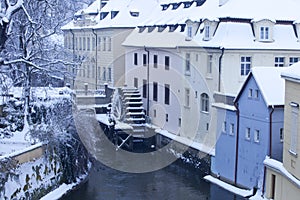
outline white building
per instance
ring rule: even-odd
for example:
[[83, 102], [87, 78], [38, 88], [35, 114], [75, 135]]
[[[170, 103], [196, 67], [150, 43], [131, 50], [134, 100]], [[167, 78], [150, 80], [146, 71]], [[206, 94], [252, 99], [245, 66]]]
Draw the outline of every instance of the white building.
[[210, 105], [216, 101], [226, 103], [226, 96], [235, 96], [245, 79], [252, 66], [273, 66], [278, 67], [289, 66], [300, 59], [300, 44], [298, 40], [300, 15], [297, 9], [300, 5], [297, 1], [263, 0], [225, 0], [189, 1], [179, 0], [177, 1], [162, 1], [160, 8], [155, 9], [150, 17], [136, 28], [126, 39], [123, 44], [126, 48], [126, 84], [140, 88], [143, 94], [145, 106], [153, 124], [174, 134], [192, 138], [196, 137], [197, 141], [213, 148], [215, 141], [215, 129], [216, 125], [215, 110]]
[[74, 84], [75, 89], [81, 89], [86, 85], [92, 89], [97, 89], [102, 84], [107, 83], [111, 86], [123, 86], [125, 69], [124, 64], [124, 48], [121, 44], [138, 23], [146, 18], [157, 3], [155, 0], [101, 0], [97, 0], [88, 7], [88, 8], [78, 11], [75, 15], [73, 20], [61, 29], [64, 31], [65, 47], [74, 53], [82, 62], [81, 67], [69, 70], [77, 75]]

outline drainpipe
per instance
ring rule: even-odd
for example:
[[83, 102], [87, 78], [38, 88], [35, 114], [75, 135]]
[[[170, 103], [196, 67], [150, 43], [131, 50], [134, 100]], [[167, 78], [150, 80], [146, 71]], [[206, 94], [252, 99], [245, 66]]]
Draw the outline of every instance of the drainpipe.
[[[271, 111], [269, 114], [269, 155], [268, 155], [271, 159], [272, 157], [272, 120], [273, 122], [272, 118], [273, 118], [274, 107], [272, 104]], [[262, 194], [264, 194], [265, 190], [266, 172], [266, 168], [264, 165], [264, 174], [263, 179]]]
[[[95, 77], [96, 77], [95, 83], [96, 85], [95, 89], [97, 90], [98, 78], [98, 69], [97, 65], [98, 61], [97, 56], [98, 58], [97, 54], [98, 56], [98, 48], [97, 44], [98, 46], [98, 40], [97, 42], [98, 38], [97, 35], [94, 29], [92, 29], [92, 33], [94, 34], [96, 38], [95, 43], [96, 43], [95, 46], [95, 63], [96, 61], [95, 69], [96, 67], [95, 71], [96, 75]], [[100, 3], [101, 5], [101, 0]]]
[[224, 47], [220, 47], [221, 51], [221, 54], [219, 58], [219, 70], [218, 85], [218, 92], [222, 91], [221, 90], [221, 72], [222, 64], [222, 60], [224, 53], [224, 49], [225, 51]]
[[[72, 33], [72, 43], [73, 43], [72, 47], [73, 61], [74, 63], [75, 59], [75, 36], [73, 31], [72, 30], [71, 28], [70, 31], [71, 35]], [[75, 78], [74, 76], [72, 81], [73, 81], [72, 85], [74, 90], [75, 84]], [[72, 68], [73, 77], [75, 74], [75, 65], [73, 65], [73, 70]]]
[[237, 179], [238, 163], [238, 156], [239, 140], [239, 130], [240, 116], [240, 112], [238, 103], [235, 102], [234, 105], [237, 111], [236, 110], [237, 119], [236, 136], [235, 156], [235, 160], [234, 175], [234, 184], [237, 185]]
[[149, 64], [150, 56], [150, 52], [146, 47], [145, 45], [144, 48], [144, 49], [147, 53], [147, 115], [149, 118], [149, 100], [150, 102], [149, 95], [149, 80], [150, 82], [149, 77]]

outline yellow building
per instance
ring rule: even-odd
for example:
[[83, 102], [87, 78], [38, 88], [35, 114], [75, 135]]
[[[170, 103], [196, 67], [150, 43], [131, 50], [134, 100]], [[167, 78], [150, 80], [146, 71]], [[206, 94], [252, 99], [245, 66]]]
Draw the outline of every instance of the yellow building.
[[295, 200], [300, 198], [300, 159], [298, 155], [300, 152], [300, 139], [298, 131], [300, 127], [299, 116], [300, 92], [300, 63], [296, 63], [283, 72], [281, 76], [285, 79], [285, 100], [284, 123], [284, 129], [283, 138], [284, 142], [283, 155], [283, 163], [277, 161], [272, 159], [266, 159], [264, 163], [267, 171], [266, 176], [266, 187], [265, 196], [270, 199], [278, 200], [282, 200], [286, 199], [291, 200]]

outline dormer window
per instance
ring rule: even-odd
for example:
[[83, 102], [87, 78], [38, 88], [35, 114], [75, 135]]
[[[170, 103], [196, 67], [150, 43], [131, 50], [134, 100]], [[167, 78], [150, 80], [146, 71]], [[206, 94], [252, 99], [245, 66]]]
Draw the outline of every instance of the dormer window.
[[108, 12], [101, 12], [100, 15], [100, 20], [103, 20], [108, 14]]
[[165, 25], [161, 25], [159, 26], [158, 27], [158, 32], [161, 32], [165, 30], [166, 26]]
[[255, 36], [256, 40], [260, 42], [272, 42], [273, 40], [273, 28], [276, 22], [275, 20], [263, 19], [258, 19], [260, 20], [255, 19], [253, 20], [252, 20]]
[[111, 11], [111, 19], [115, 18], [116, 16], [119, 12], [120, 11]]
[[188, 8], [191, 7], [192, 3], [193, 2], [183, 2], [184, 4], [184, 8]]
[[178, 25], [170, 25], [169, 28], [169, 32], [174, 32], [176, 29]]
[[176, 10], [180, 5], [182, 3], [173, 3], [172, 6], [172, 10]]
[[204, 30], [204, 38], [205, 40], [209, 40], [210, 36], [210, 26], [209, 25], [205, 25]]
[[269, 40], [269, 27], [265, 27], [264, 26], [260, 27], [260, 40]]
[[139, 17], [139, 12], [137, 11], [130, 11], [131, 16], [134, 17]]
[[187, 29], [187, 36], [188, 38], [192, 38], [192, 34], [193, 28], [192, 26], [188, 26]]
[[162, 7], [162, 9], [163, 11], [168, 9], [169, 5], [170, 4], [165, 4], [161, 5]]

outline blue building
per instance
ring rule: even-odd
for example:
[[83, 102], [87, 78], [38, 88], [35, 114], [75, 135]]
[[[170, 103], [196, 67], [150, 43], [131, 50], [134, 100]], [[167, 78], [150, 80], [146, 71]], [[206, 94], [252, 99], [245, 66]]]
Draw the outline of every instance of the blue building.
[[223, 103], [217, 103], [214, 105], [218, 111], [218, 139], [216, 145], [216, 153], [214, 161], [214, 166], [211, 172], [224, 180], [238, 186], [248, 188], [263, 188], [264, 168], [263, 162], [266, 156], [282, 161], [284, 105], [284, 81], [280, 75], [284, 68], [266, 67], [259, 67], [252, 69], [233, 102], [233, 104]]

